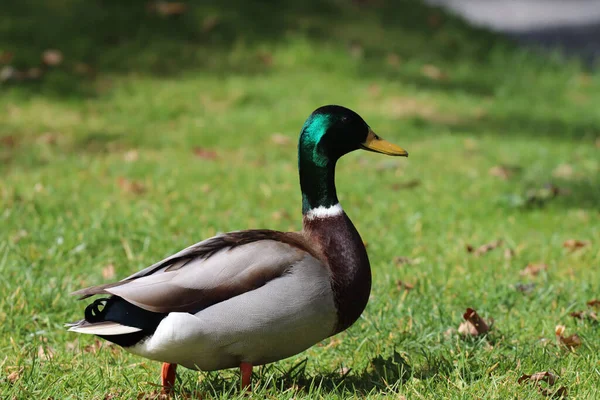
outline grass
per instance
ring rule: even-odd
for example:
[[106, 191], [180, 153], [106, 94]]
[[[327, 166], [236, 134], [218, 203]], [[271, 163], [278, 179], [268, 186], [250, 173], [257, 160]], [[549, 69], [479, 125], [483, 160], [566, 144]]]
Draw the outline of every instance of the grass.
[[[123, 277], [190, 244], [221, 231], [258, 227], [300, 230], [300, 197], [297, 181], [295, 141], [302, 122], [315, 107], [330, 103], [343, 104], [359, 112], [380, 135], [408, 149], [411, 158], [398, 160], [363, 152], [346, 156], [338, 165], [337, 183], [340, 200], [368, 244], [374, 279], [372, 298], [362, 317], [352, 328], [292, 358], [256, 370], [254, 398], [497, 398], [541, 399], [536, 386], [516, 383], [521, 375], [550, 370], [560, 376], [553, 390], [566, 386], [569, 398], [597, 398], [600, 369], [599, 323], [571, 318], [570, 312], [586, 309], [586, 302], [600, 296], [600, 198], [598, 144], [600, 133], [600, 75], [560, 56], [525, 53], [500, 38], [465, 26], [462, 22], [415, 2], [284, 2], [278, 10], [260, 3], [190, 3], [185, 15], [163, 19], [146, 10], [145, 2], [73, 1], [15, 2], [0, 19], [0, 49], [14, 53], [13, 66], [22, 69], [39, 64], [39, 54], [48, 47], [62, 50], [65, 60], [38, 81], [3, 83], [0, 101], [0, 288], [0, 398], [151, 398], [157, 389], [159, 364], [65, 331], [62, 323], [80, 318], [84, 305], [67, 294], [75, 289]], [[242, 398], [236, 371], [202, 373], [180, 370], [177, 397], [199, 392], [206, 398]], [[495, 322], [488, 336], [466, 339], [454, 332], [468, 306]], [[572, 351], [557, 346], [554, 331], [559, 323], [580, 337], [583, 344]], [[502, 239], [502, 246], [477, 257], [464, 249]], [[534, 277], [519, 274], [530, 263], [546, 263], [547, 269]], [[590, 242], [575, 252], [562, 246], [569, 238]], [[78, 62], [93, 67], [94, 73], [76, 74]], [[398, 289], [398, 279], [415, 286], [412, 290]]]

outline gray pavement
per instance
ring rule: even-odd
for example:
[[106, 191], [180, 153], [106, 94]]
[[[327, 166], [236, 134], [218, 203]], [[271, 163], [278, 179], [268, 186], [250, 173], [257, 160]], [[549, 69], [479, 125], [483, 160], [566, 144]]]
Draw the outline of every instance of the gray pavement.
[[483, 26], [508, 35], [522, 43], [550, 49], [561, 49], [568, 54], [581, 56], [590, 63], [600, 61], [600, 0], [424, 0], [428, 3], [441, 6], [463, 17], [474, 25]]

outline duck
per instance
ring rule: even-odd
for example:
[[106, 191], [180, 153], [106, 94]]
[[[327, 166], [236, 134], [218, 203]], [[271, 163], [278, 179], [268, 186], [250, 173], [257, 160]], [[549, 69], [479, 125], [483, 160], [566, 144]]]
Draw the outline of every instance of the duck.
[[346, 330], [360, 317], [369, 299], [372, 279], [369, 260], [363, 240], [338, 200], [335, 184], [335, 163], [345, 154], [361, 149], [390, 156], [408, 156], [407, 150], [380, 138], [356, 112], [339, 105], [326, 105], [312, 112], [301, 128], [298, 145], [298, 164], [302, 202], [302, 231], [284, 232], [266, 229], [249, 229], [220, 234], [192, 245], [120, 281], [86, 288], [71, 293], [82, 299], [100, 295], [85, 308], [83, 319], [67, 325], [71, 332], [94, 335], [120, 346], [132, 354], [162, 362], [161, 383], [164, 392], [170, 393], [175, 385], [177, 365], [202, 372], [239, 367], [242, 390], [251, 391], [252, 367], [278, 361], [297, 354], [325, 339]]

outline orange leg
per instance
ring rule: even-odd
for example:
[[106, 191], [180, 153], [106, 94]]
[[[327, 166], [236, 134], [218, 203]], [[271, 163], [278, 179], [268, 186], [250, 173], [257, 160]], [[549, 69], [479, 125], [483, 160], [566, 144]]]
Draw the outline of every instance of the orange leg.
[[163, 363], [161, 373], [161, 384], [163, 387], [162, 392], [167, 394], [172, 392], [175, 384], [176, 374], [176, 370], [177, 364]]
[[241, 382], [242, 390], [245, 390], [250, 391], [251, 382], [252, 368], [253, 367], [251, 363], [241, 362], [240, 367], [241, 376], [242, 384]]

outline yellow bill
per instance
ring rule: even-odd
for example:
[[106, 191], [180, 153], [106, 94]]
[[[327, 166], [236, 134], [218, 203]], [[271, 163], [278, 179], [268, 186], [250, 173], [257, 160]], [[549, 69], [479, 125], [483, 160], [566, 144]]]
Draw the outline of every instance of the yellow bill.
[[394, 156], [408, 156], [408, 152], [402, 148], [385, 140], [381, 138], [370, 129], [366, 141], [362, 144], [362, 148], [366, 150], [384, 154]]

